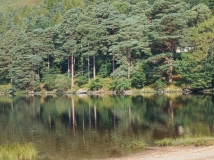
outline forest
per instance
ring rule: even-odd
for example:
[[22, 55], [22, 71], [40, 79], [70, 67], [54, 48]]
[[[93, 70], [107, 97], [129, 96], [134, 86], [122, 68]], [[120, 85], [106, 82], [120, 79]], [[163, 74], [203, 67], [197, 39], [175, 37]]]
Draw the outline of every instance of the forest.
[[91, 90], [108, 90], [121, 91], [133, 89], [141, 89], [148, 86], [155, 89], [161, 89], [169, 86], [173, 86], [197, 89], [208, 89], [213, 88], [214, 82], [214, 0], [118, 0], [45, 0], [39, 4], [32, 5], [22, 5], [0, 8], [0, 73], [1, 77], [0, 82], [1, 85], [10, 85], [15, 90], [45, 91], [60, 90], [65, 91], [72, 90], [76, 90], [80, 88], [87, 88]]

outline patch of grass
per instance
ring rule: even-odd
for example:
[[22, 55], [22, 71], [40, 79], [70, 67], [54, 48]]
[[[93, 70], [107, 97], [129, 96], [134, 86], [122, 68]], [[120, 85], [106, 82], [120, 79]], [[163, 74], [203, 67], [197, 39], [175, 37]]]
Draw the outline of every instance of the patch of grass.
[[154, 142], [155, 144], [155, 145], [163, 147], [161, 146], [207, 146], [214, 145], [214, 137], [197, 137], [183, 136], [185, 137], [175, 138], [177, 139], [167, 138], [162, 140], [158, 140]]
[[35, 148], [32, 143], [23, 144], [23, 145], [16, 143], [9, 145], [8, 144], [0, 147], [0, 159], [3, 160], [31, 160], [36, 159], [37, 152]]
[[134, 141], [123, 143], [120, 145], [123, 147], [135, 149], [143, 148], [144, 150], [147, 146], [147, 144], [142, 140], [132, 140]]

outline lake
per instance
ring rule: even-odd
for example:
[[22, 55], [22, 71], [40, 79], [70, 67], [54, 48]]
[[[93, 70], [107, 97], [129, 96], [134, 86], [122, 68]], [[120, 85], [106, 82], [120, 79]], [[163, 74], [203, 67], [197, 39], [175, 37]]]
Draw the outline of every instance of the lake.
[[13, 96], [15, 97], [0, 96], [0, 145], [17, 142], [21, 143], [32, 142], [38, 151], [38, 155], [37, 159], [53, 160], [76, 159], [90, 159], [99, 158], [118, 157], [133, 153], [141, 152], [144, 150], [142, 146], [146, 144], [153, 147], [154, 141], [169, 137], [174, 138], [186, 135], [195, 135], [214, 136], [214, 96], [210, 95], [180, 95], [174, 94], [170, 95], [144, 95], [122, 96], [112, 96], [108, 95], [90, 96], [85, 95], [77, 96], [72, 95], [68, 96]]

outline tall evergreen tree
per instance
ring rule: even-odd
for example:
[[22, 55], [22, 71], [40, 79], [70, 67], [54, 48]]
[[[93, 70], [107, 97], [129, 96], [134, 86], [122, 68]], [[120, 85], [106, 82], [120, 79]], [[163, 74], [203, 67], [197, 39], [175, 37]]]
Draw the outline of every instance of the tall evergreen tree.
[[131, 71], [134, 65], [138, 59], [144, 59], [150, 55], [149, 43], [148, 36], [148, 25], [147, 18], [144, 14], [140, 16], [132, 16], [127, 18], [123, 23], [123, 25], [118, 34], [118, 40], [119, 42], [113, 49], [117, 52], [116, 56], [117, 58], [117, 62], [121, 65], [122, 68], [122, 65], [127, 64], [126, 66], [127, 78], [130, 79]]
[[57, 28], [57, 32], [59, 33], [58, 38], [58, 43], [61, 43], [61, 51], [62, 56], [66, 57], [68, 61], [68, 74], [69, 76], [71, 72], [71, 87], [75, 86], [74, 85], [74, 64], [75, 60], [74, 59], [76, 55], [77, 57], [78, 51], [78, 47], [79, 49], [78, 43], [79, 39], [78, 38], [78, 34], [76, 30], [76, 28], [79, 24], [80, 19], [79, 16], [81, 14], [82, 10], [79, 8], [76, 9], [73, 9], [67, 12], [66, 13], [63, 18], [64, 19], [66, 19], [66, 21], [62, 21], [64, 22]]
[[3, 79], [6, 78], [11, 78], [9, 77], [8, 77], [8, 73], [9, 67], [13, 60], [14, 56], [12, 52], [13, 48], [18, 45], [18, 40], [17, 38], [21, 31], [21, 29], [17, 26], [13, 26], [5, 35], [2, 41], [0, 41], [0, 51], [1, 49], [0, 56], [0, 66], [1, 74]]
[[[161, 0], [155, 2], [152, 9], [152, 30], [153, 30], [151, 34], [152, 45], [152, 49], [153, 53], [161, 53], [161, 55], [158, 54], [151, 59], [151, 61], [153, 61], [157, 64], [161, 65], [163, 67], [159, 67], [159, 72], [166, 73], [167, 73], [168, 77], [168, 82], [172, 84], [173, 61], [173, 54], [175, 50], [175, 47], [178, 47], [182, 45], [179, 43], [187, 38], [186, 30], [188, 21], [187, 10], [189, 9], [187, 4], [181, 0]], [[162, 61], [162, 63], [156, 63], [159, 62]]]

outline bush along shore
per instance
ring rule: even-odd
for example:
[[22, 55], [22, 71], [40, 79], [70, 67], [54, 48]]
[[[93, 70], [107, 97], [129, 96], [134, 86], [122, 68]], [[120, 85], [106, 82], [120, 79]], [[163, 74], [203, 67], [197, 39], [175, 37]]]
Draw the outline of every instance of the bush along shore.
[[[91, 95], [102, 94], [122, 94], [126, 95], [139, 94], [153, 93], [154, 94], [177, 93], [189, 94], [190, 93], [191, 93], [196, 90], [186, 89], [188, 88], [183, 88], [171, 85], [164, 88], [157, 88], [153, 86], [150, 87], [150, 86], [142, 88], [142, 89], [131, 88], [123, 89], [124, 88], [118, 89], [113, 89], [108, 86], [106, 86], [103, 88], [92, 88], [89, 86], [88, 85], [81, 87], [76, 86], [70, 89], [59, 89], [59, 88], [51, 90], [45, 90], [47, 89], [41, 87], [41, 89], [39, 90], [33, 91], [35, 90], [20, 90], [13, 88], [10, 84], [8, 85], [0, 85], [0, 95], [16, 94], [20, 94], [39, 95], [46, 95], [72, 94], [87, 94]], [[211, 93], [214, 91], [211, 89], [207, 90], [199, 90], [199, 92], [210, 93]]]
[[37, 95], [53, 95], [70, 94], [86, 94], [90, 95], [105, 94], [111, 94], [118, 95], [122, 94], [125, 95], [142, 94], [151, 93], [155, 94], [174, 93], [191, 93], [191, 91], [187, 92], [181, 90], [183, 89], [168, 90], [170, 89], [162, 90], [155, 90], [151, 88], [149, 89], [134, 90], [136, 89], [131, 90], [117, 91], [107, 90], [103, 90], [91, 91], [87, 89], [83, 88], [84, 89], [73, 90], [63, 91], [59, 90], [47, 91], [39, 91], [39, 92], [27, 90], [28, 91], [18, 91], [12, 90], [4, 91], [0, 91], [0, 95], [13, 95], [20, 94]]
[[194, 136], [183, 136], [185, 137], [174, 138], [176, 139], [168, 138], [167, 138], [160, 140], [155, 141], [154, 144], [157, 146], [163, 147], [166, 146], [207, 146], [214, 145], [214, 137], [198, 136], [200, 137]]

